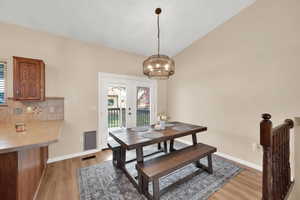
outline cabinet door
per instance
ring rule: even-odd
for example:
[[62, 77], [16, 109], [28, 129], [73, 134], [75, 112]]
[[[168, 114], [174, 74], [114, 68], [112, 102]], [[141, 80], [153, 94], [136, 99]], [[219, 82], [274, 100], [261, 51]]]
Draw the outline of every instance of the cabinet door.
[[45, 75], [44, 63], [42, 60], [23, 58], [18, 57], [14, 57], [14, 99], [19, 100], [44, 100], [45, 94], [44, 73]]

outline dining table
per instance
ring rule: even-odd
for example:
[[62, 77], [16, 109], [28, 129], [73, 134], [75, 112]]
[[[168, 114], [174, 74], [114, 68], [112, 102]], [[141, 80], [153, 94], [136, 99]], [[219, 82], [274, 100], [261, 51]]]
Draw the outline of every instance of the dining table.
[[174, 147], [174, 139], [188, 136], [192, 136], [193, 145], [197, 145], [197, 133], [207, 131], [207, 127], [198, 125], [191, 124], [180, 122], [167, 122], [164, 129], [156, 129], [154, 125], [146, 127], [123, 128], [111, 130], [109, 131], [109, 135], [118, 143], [119, 143], [121, 148], [120, 153], [121, 154], [118, 158], [119, 167], [125, 174], [133, 185], [137, 188], [139, 192], [143, 192], [143, 180], [138, 177], [133, 177], [126, 168], [126, 152], [134, 150], [136, 151], [136, 160], [137, 164], [142, 164], [144, 161], [144, 155], [143, 148], [150, 145], [156, 144], [160, 144], [161, 142], [165, 142], [169, 141], [170, 146], [169, 151], [163, 151], [166, 153], [171, 153], [176, 150]]

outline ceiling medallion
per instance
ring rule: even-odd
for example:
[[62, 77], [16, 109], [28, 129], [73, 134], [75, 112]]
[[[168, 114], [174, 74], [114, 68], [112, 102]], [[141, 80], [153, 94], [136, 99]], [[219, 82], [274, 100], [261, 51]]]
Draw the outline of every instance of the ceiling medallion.
[[157, 34], [158, 42], [158, 46], [157, 44], [158, 49], [158, 53], [147, 58], [143, 63], [143, 73], [151, 79], [165, 80], [175, 73], [175, 63], [173, 59], [165, 55], [161, 55], [160, 52], [160, 31], [159, 16], [161, 12], [161, 8], [156, 8], [155, 13], [157, 14], [157, 18], [158, 36]]

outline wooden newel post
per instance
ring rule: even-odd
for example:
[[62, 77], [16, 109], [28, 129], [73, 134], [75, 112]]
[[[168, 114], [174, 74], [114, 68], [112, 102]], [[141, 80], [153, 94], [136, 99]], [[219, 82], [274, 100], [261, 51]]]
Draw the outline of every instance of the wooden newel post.
[[273, 183], [272, 164], [272, 126], [271, 115], [266, 113], [261, 115], [263, 119], [260, 124], [260, 144], [262, 145], [263, 149], [263, 184], [262, 189], [263, 189], [262, 193], [263, 193], [262, 199], [265, 200], [274, 200], [272, 191], [273, 187]]

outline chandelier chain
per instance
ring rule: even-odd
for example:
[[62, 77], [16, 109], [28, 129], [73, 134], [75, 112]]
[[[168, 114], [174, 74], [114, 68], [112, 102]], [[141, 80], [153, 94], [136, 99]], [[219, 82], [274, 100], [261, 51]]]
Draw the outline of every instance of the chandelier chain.
[[157, 20], [158, 34], [157, 33], [158, 41], [158, 47], [157, 45], [158, 51], [158, 55], [160, 55], [160, 28], [159, 17], [159, 13], [157, 16]]

